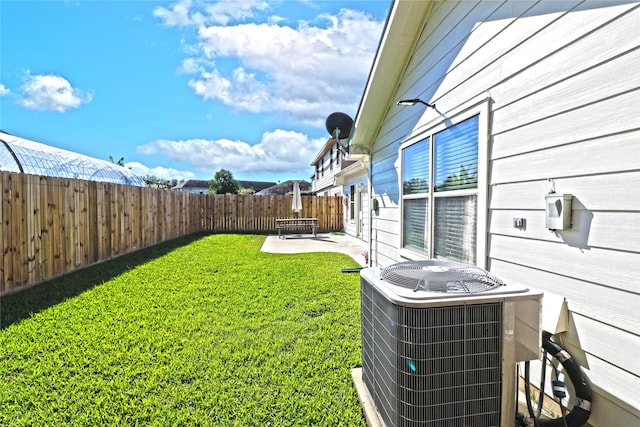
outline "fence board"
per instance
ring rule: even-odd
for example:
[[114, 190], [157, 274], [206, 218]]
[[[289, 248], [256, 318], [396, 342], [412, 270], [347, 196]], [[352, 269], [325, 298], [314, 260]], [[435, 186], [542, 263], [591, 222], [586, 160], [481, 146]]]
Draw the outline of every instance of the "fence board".
[[26, 273], [24, 277], [27, 282], [34, 280], [35, 270], [36, 265], [35, 244], [36, 236], [35, 229], [37, 218], [34, 212], [36, 208], [33, 198], [33, 194], [35, 191], [35, 187], [33, 184], [33, 180], [34, 176], [30, 175], [26, 175], [25, 178], [23, 192], [24, 201], [26, 206], [24, 211], [27, 216], [26, 221], [26, 227], [27, 231], [26, 238]]
[[51, 187], [52, 193], [52, 218], [53, 222], [52, 227], [52, 236], [54, 256], [53, 269], [53, 275], [64, 273], [64, 241], [64, 222], [63, 199], [64, 193], [63, 180], [60, 178], [52, 178], [54, 183]]
[[[184, 193], [90, 181], [30, 175], [0, 171], [0, 272], [0, 295], [41, 282], [82, 267], [184, 235], [199, 232], [236, 232], [275, 233], [275, 218], [292, 218], [291, 196], [219, 195]], [[318, 232], [342, 231], [342, 197], [321, 197], [304, 195], [301, 216], [318, 218]]]
[[78, 240], [78, 249], [79, 253], [78, 264], [80, 266], [84, 266], [89, 264], [89, 247], [91, 243], [89, 235], [89, 230], [90, 222], [89, 218], [88, 201], [87, 202], [89, 190], [88, 186], [89, 182], [87, 182], [86, 185], [76, 188], [77, 201], [76, 204], [78, 208], [78, 219], [76, 223], [78, 230], [79, 237]]
[[40, 241], [41, 245], [40, 252], [38, 278], [41, 280], [46, 277], [50, 277], [53, 255], [50, 232], [51, 228], [50, 216], [49, 197], [47, 178], [41, 176], [39, 180], [40, 194], [41, 223], [40, 236]]
[[1, 181], [2, 183], [2, 207], [0, 210], [0, 215], [2, 215], [2, 227], [3, 231], [2, 236], [2, 243], [3, 247], [2, 258], [2, 262], [0, 270], [2, 283], [0, 283], [0, 292], [5, 292], [13, 287], [11, 255], [10, 251], [11, 247], [11, 233], [9, 229], [9, 219], [11, 216], [10, 206], [11, 192], [10, 181], [12, 176], [3, 174]]
[[14, 278], [17, 286], [21, 286], [28, 283], [28, 272], [27, 268], [28, 258], [28, 225], [26, 208], [27, 188], [26, 175], [19, 175], [13, 181], [14, 206], [13, 217], [13, 222], [18, 225], [18, 232], [15, 236], [15, 240], [17, 249], [13, 256], [14, 272]]
[[73, 200], [71, 184], [69, 180], [65, 179], [63, 184], [62, 209], [62, 213], [64, 217], [63, 226], [62, 228], [65, 245], [64, 246], [64, 257], [63, 259], [65, 266], [64, 272], [72, 270], [73, 259], [75, 258], [74, 248], [75, 250], [75, 237], [73, 223]]
[[6, 236], [6, 246], [4, 250], [5, 267], [7, 275], [6, 280], [7, 281], [6, 286], [10, 288], [16, 286], [16, 278], [14, 274], [14, 258], [17, 251], [17, 236], [20, 230], [20, 225], [14, 222], [17, 215], [17, 207], [15, 207], [14, 198], [15, 189], [14, 182], [17, 178], [9, 177], [4, 184], [7, 192], [5, 202], [5, 214], [7, 229], [6, 233], [2, 233]]

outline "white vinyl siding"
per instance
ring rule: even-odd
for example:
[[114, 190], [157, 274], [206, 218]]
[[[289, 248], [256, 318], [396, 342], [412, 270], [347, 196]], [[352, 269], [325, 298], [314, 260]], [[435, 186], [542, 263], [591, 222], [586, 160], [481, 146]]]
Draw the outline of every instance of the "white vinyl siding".
[[319, 159], [315, 165], [316, 171], [314, 178], [312, 181], [312, 190], [323, 196], [328, 196], [343, 195], [343, 189], [341, 185], [337, 186], [334, 184], [335, 176], [340, 170], [341, 163], [336, 160], [337, 151], [334, 144], [331, 148], [327, 149], [326, 153]]
[[[490, 97], [491, 116], [486, 134], [489, 138], [486, 205], [481, 194], [478, 198], [479, 225], [488, 227], [476, 235], [486, 241], [486, 268], [507, 282], [517, 282], [566, 298], [570, 313], [570, 329], [560, 337], [584, 368], [594, 388], [594, 407], [589, 423], [597, 427], [640, 425], [640, 360], [637, 356], [640, 345], [639, 287], [640, 279], [640, 92], [640, 6], [638, 2], [580, 1], [529, 1], [495, 2], [434, 2], [408, 62], [398, 65], [404, 69], [393, 100], [417, 97], [436, 104], [436, 108], [390, 106], [371, 147], [372, 171], [372, 196], [379, 200], [381, 208], [372, 220], [372, 261], [383, 266], [403, 260], [402, 227], [406, 221], [402, 209], [400, 144], [421, 139], [437, 125], [455, 119], [474, 98]], [[555, 182], [556, 192], [573, 194], [572, 229], [554, 233], [544, 227], [544, 195], [550, 191], [550, 178]], [[526, 218], [526, 228], [513, 228], [513, 218]]]

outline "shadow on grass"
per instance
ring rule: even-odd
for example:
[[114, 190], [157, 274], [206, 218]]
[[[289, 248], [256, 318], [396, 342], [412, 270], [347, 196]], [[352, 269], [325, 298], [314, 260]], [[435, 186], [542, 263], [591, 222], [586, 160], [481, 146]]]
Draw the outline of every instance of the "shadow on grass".
[[26, 289], [0, 298], [0, 330], [53, 306], [65, 300], [76, 296], [127, 271], [204, 237], [209, 234], [196, 233], [153, 246], [75, 271]]

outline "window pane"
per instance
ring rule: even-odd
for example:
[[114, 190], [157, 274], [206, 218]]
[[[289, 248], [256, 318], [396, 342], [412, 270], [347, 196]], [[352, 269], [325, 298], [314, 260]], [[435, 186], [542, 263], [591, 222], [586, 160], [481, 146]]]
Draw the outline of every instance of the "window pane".
[[421, 253], [428, 253], [427, 239], [428, 221], [428, 199], [404, 199], [403, 224], [403, 247], [417, 251]]
[[403, 194], [412, 194], [425, 193], [429, 192], [429, 177], [430, 161], [429, 146], [430, 144], [429, 137], [404, 149], [402, 159], [403, 163], [402, 168]]
[[350, 189], [349, 209], [350, 213], [350, 220], [354, 220], [355, 218], [355, 186], [351, 184]]
[[435, 191], [446, 191], [464, 189], [477, 188], [478, 158], [478, 116], [475, 116], [434, 135], [435, 164], [434, 168], [435, 182]]
[[476, 195], [463, 197], [447, 197], [435, 198], [435, 215], [434, 219], [435, 227], [435, 258], [445, 258], [466, 263], [475, 264], [476, 260], [477, 197]]

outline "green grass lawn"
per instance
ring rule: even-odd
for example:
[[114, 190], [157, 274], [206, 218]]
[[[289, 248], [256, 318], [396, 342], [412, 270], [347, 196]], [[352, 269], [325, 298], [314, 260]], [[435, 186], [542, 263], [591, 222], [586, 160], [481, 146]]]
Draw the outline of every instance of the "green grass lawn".
[[83, 270], [20, 293], [2, 298], [0, 318], [0, 426], [125, 425], [190, 426], [365, 426], [349, 370], [361, 364], [359, 311], [359, 275], [340, 273], [341, 268], [358, 266], [349, 256], [335, 253], [315, 253], [288, 255], [260, 253], [264, 235], [211, 235], [183, 238]]

